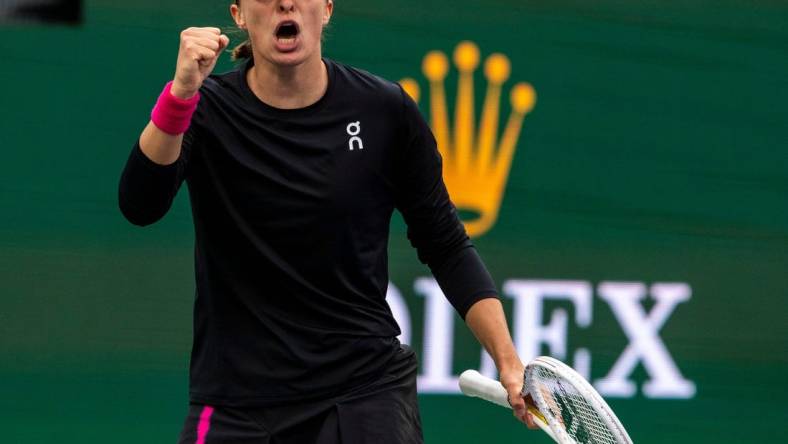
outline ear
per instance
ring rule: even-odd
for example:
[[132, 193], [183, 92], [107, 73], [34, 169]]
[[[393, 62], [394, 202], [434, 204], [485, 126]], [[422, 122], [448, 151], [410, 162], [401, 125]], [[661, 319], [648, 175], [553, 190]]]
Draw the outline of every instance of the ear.
[[326, 6], [323, 18], [323, 26], [328, 25], [328, 24], [333, 13], [334, 4], [333, 0], [327, 0], [326, 5]]
[[239, 6], [235, 3], [230, 6], [230, 11], [233, 18], [237, 26], [241, 29], [246, 29], [246, 24], [245, 19], [241, 10]]

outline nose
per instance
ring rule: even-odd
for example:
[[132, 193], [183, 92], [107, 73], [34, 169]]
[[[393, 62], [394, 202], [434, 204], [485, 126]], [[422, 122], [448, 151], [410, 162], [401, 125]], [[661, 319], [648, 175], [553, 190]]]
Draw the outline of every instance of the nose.
[[293, 12], [295, 7], [294, 2], [293, 0], [281, 0], [279, 4], [279, 11], [282, 12]]

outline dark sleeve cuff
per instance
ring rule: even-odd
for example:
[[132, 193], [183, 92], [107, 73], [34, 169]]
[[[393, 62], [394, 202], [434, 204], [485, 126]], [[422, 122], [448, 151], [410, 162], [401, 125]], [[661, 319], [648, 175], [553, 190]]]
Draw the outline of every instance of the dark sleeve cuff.
[[473, 245], [468, 243], [445, 260], [440, 266], [433, 269], [432, 271], [443, 292], [460, 316], [464, 319], [470, 307], [480, 300], [488, 298], [498, 298], [498, 293], [493, 280]]

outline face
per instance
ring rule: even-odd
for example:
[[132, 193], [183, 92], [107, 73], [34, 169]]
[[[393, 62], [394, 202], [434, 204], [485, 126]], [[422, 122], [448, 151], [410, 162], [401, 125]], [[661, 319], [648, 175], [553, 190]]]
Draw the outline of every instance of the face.
[[313, 57], [320, 57], [322, 30], [329, 22], [333, 9], [333, 0], [241, 0], [231, 6], [231, 12], [236, 23], [239, 27], [248, 31], [255, 53], [274, 65], [291, 66], [301, 64]]

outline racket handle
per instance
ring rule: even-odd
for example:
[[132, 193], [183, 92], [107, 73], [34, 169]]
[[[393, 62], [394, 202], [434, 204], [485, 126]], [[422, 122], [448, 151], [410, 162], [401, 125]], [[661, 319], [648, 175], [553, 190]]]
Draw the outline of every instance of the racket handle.
[[461, 390], [466, 396], [479, 398], [506, 408], [512, 408], [508, 401], [508, 395], [506, 390], [498, 381], [485, 377], [475, 370], [466, 370], [459, 376], [459, 385]]
[[[463, 394], [470, 397], [476, 397], [506, 408], [512, 409], [508, 401], [508, 394], [506, 390], [500, 383], [500, 382], [482, 375], [477, 370], [466, 370], [459, 376], [459, 385]], [[549, 427], [544, 419], [543, 415], [536, 409], [529, 406], [528, 410], [532, 413], [534, 421], [537, 425], [557, 443], [561, 442]]]

